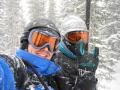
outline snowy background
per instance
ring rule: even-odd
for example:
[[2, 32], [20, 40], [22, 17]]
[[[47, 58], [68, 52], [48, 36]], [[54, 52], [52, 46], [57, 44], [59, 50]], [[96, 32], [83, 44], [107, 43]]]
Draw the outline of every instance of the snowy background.
[[[97, 76], [99, 80], [98, 85], [98, 90], [120, 90], [120, 86], [119, 88], [120, 82], [120, 36], [120, 0], [92, 0], [91, 8], [90, 37], [90, 41], [89, 45], [90, 47], [90, 51], [92, 50], [94, 46], [96, 46], [100, 48], [100, 61], [96, 76]], [[16, 48], [18, 48], [20, 43], [19, 44], [19, 39], [23, 31], [24, 26], [32, 20], [41, 17], [46, 17], [51, 19], [56, 23], [58, 27], [60, 27], [60, 23], [67, 14], [69, 14], [73, 13], [78, 15], [84, 19], [85, 21], [85, 0], [0, 0], [0, 53], [5, 53], [11, 55], [15, 53]]]

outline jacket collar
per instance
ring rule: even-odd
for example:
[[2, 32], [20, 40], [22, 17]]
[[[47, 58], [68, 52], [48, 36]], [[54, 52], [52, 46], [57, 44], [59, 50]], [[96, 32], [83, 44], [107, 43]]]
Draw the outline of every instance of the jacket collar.
[[26, 61], [30, 63], [34, 68], [34, 70], [35, 68], [37, 72], [41, 75], [51, 75], [57, 73], [59, 71], [60, 71], [61, 68], [53, 62], [52, 63], [52, 59], [51, 61], [44, 58], [38, 56], [30, 53], [21, 49], [18, 49], [16, 53], [16, 56], [20, 57], [21, 59]]

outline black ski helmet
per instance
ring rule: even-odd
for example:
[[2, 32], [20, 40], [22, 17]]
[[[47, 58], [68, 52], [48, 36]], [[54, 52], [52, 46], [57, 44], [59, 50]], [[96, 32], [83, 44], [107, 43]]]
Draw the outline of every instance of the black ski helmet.
[[39, 19], [35, 20], [31, 22], [25, 27], [23, 35], [20, 40], [21, 47], [20, 45], [21, 49], [23, 49], [23, 50], [28, 48], [28, 42], [29, 44], [28, 39], [30, 31], [36, 28], [49, 28], [47, 30], [51, 32], [54, 31], [56, 32], [59, 37], [61, 37], [61, 36], [58, 29], [57, 28], [53, 22], [47, 19]]

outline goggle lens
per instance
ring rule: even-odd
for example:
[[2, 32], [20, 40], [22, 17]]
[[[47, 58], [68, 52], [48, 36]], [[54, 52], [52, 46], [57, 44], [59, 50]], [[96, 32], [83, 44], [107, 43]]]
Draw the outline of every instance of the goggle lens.
[[45, 45], [49, 45], [53, 52], [54, 51], [58, 48], [59, 39], [56, 37], [50, 36], [43, 33], [40, 33], [42, 32], [35, 30], [37, 31], [33, 30], [33, 32], [32, 30], [29, 36], [29, 42], [37, 49], [39, 49]]
[[87, 32], [82, 31], [78, 32], [71, 32], [66, 35], [67, 39], [71, 42], [74, 43], [79, 41], [80, 40], [85, 41], [83, 42], [88, 43], [88, 41], [89, 33]]

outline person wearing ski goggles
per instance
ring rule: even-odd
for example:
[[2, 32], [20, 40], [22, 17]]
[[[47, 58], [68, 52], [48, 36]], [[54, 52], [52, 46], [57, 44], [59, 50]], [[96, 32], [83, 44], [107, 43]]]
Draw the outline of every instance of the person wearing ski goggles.
[[64, 90], [62, 89], [69, 90], [96, 90], [97, 79], [95, 77], [95, 72], [97, 68], [99, 60], [98, 57], [99, 52], [97, 47], [95, 47], [95, 49], [93, 53], [89, 53], [88, 51], [89, 33], [89, 32], [86, 27], [85, 23], [82, 19], [75, 15], [67, 15], [64, 19], [62, 24], [61, 25], [61, 34], [63, 35], [62, 40], [59, 45], [59, 51], [61, 51], [56, 54], [56, 59], [55, 59], [62, 68], [63, 69], [63, 73], [59, 76], [57, 77], [61, 80], [57, 82], [59, 83], [58, 84], [62, 83], [60, 87], [61, 89], [59, 90]]
[[[57, 87], [57, 85], [54, 80], [53, 77], [54, 76], [61, 71], [61, 67], [53, 62], [53, 58], [52, 58], [58, 49], [59, 44], [60, 42], [61, 36], [58, 29], [57, 28], [53, 22], [47, 19], [38, 19], [31, 22], [25, 27], [23, 35], [20, 40], [20, 48], [16, 50], [16, 55], [13, 57], [11, 57], [7, 55], [1, 55], [0, 53], [0, 72], [0, 90], [58, 90]], [[50, 81], [49, 79], [50, 77]]]
[[51, 59], [51, 58], [54, 53], [54, 51], [55, 53], [57, 49], [58, 51], [58, 47], [60, 40], [60, 36], [59, 38], [56, 32], [50, 32], [45, 28], [39, 28], [37, 29], [33, 29], [30, 33], [28, 39], [29, 42], [28, 49], [29, 52], [33, 52], [32, 53], [45, 58]]
[[[55, 25], [55, 24], [48, 20], [42, 19], [40, 20], [36, 20], [28, 25], [25, 29], [25, 33], [24, 31], [22, 38], [21, 36], [21, 50], [18, 50], [16, 54], [20, 57], [24, 57], [23, 61], [26, 62], [28, 63], [26, 64], [30, 64], [30, 67], [32, 64], [32, 68], [34, 65], [33, 71], [35, 68], [36, 72], [37, 73], [38, 73], [37, 77], [39, 77], [39, 72], [40, 74], [40, 75], [44, 76], [44, 79], [45, 77], [48, 83], [48, 85], [45, 85], [45, 83], [42, 84], [46, 90], [45, 86], [46, 87], [49, 88], [51, 84], [51, 83], [55, 82], [54, 78], [52, 81], [47, 78], [47, 77], [52, 78], [53, 78], [52, 75], [54, 76], [54, 75], [60, 71], [61, 71], [61, 67], [54, 63], [53, 57], [56, 52], [57, 52], [59, 44], [61, 39], [61, 35], [60, 35], [59, 31]], [[27, 58], [25, 55], [22, 55], [26, 52], [30, 54], [32, 54], [33, 55], [29, 55], [31, 56]], [[52, 87], [51, 85], [52, 88], [56, 89], [57, 87], [58, 86], [53, 86], [56, 85], [55, 83]], [[39, 80], [34, 80], [35, 82]], [[35, 58], [36, 56], [36, 60]], [[52, 90], [51, 88], [50, 90]]]
[[83, 41], [85, 45], [85, 49], [88, 50], [88, 46], [89, 32], [87, 31], [70, 31], [72, 32], [68, 32], [65, 36], [65, 39], [69, 41], [70, 43], [75, 44], [80, 41]]

